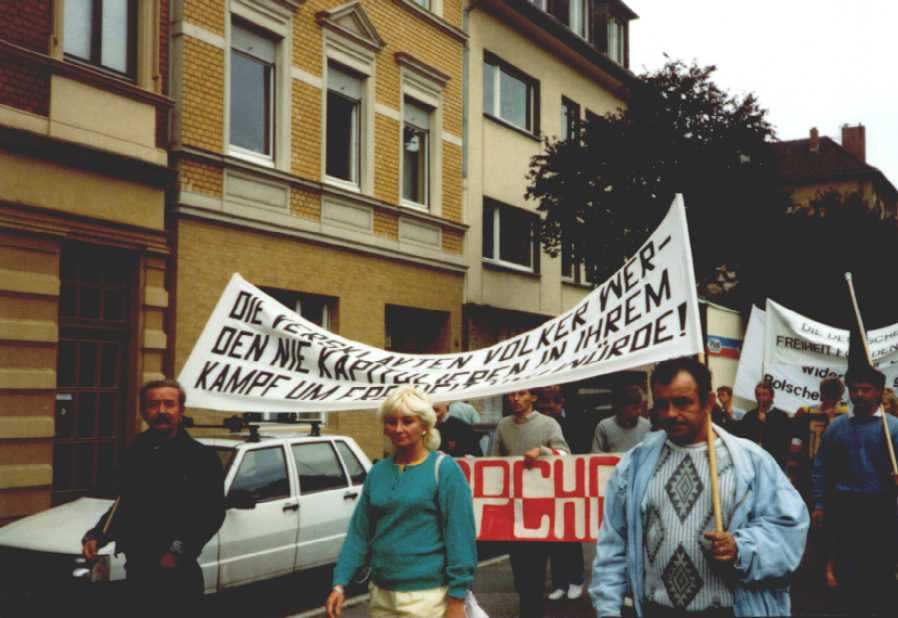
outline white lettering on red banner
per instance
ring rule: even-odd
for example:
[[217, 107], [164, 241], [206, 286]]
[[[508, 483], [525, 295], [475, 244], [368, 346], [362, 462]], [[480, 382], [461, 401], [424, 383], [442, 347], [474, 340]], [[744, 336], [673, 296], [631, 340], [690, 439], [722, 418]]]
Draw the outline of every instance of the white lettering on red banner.
[[541, 459], [527, 467], [522, 457], [490, 458], [466, 458], [456, 459], [471, 487], [479, 540], [496, 541], [526, 540], [531, 541], [595, 541], [601, 524], [604, 492], [607, 481], [620, 457], [612, 454], [553, 457]]

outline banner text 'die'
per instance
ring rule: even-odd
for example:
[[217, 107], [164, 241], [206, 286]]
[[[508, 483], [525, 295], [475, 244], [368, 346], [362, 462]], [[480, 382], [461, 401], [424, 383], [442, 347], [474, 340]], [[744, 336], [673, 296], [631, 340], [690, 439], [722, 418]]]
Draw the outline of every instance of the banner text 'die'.
[[603, 454], [557, 457], [542, 459], [529, 468], [525, 467], [523, 458], [465, 458], [456, 460], [471, 485], [479, 540], [494, 541], [524, 540], [531, 541], [595, 541], [601, 524], [605, 485], [619, 459], [618, 455]]
[[394, 353], [340, 337], [309, 322], [235, 274], [227, 286], [179, 376], [192, 406], [217, 410], [275, 412], [373, 409], [399, 385], [412, 384], [438, 401], [490, 396], [514, 390], [562, 383], [649, 364], [673, 357], [701, 352], [702, 344], [691, 253], [682, 198], [677, 197], [662, 223], [631, 259], [613, 276], [568, 311], [533, 330], [481, 350], [443, 355], [418, 355]]

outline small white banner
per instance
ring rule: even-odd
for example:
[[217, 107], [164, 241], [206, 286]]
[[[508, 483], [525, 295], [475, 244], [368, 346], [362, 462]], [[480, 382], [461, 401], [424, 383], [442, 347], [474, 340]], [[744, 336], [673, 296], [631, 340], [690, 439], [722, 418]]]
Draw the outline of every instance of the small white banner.
[[413, 384], [437, 401], [491, 396], [515, 390], [563, 383], [650, 364], [673, 357], [699, 353], [703, 349], [690, 245], [682, 197], [678, 195], [660, 226], [619, 271], [571, 309], [535, 329], [485, 349], [456, 354], [418, 355], [395, 353], [345, 339], [302, 318], [236, 274], [228, 284], [179, 376], [191, 406], [226, 411], [288, 412], [301, 411], [342, 411], [374, 408], [401, 384]]
[[[769, 383], [774, 389], [774, 406], [793, 415], [800, 407], [819, 404], [819, 385], [821, 380], [830, 376], [843, 377], [847, 367], [848, 331], [831, 327], [815, 321], [768, 300], [766, 311], [753, 307], [745, 337], [734, 387], [735, 395], [754, 401], [754, 388], [761, 380]], [[867, 332], [872, 354], [887, 377], [887, 385], [898, 388], [898, 324]]]

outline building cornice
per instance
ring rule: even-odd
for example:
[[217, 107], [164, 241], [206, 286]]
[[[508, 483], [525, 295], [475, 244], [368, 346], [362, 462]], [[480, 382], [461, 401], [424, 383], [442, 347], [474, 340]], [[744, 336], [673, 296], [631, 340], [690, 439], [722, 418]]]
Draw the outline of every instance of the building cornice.
[[468, 39], [468, 35], [464, 31], [416, 3], [411, 0], [394, 0], [395, 3], [435, 26], [459, 41], [464, 44]]
[[133, 249], [138, 246], [148, 252], [160, 255], [167, 255], [170, 251], [168, 245], [166, 232], [162, 230], [152, 230], [141, 227], [119, 223], [29, 206], [0, 203], [0, 227], [56, 238], [62, 238], [121, 248]]
[[633, 89], [639, 87], [641, 83], [638, 77], [625, 67], [613, 61], [604, 53], [595, 48], [590, 42], [578, 36], [552, 16], [526, 0], [483, 0], [477, 6], [500, 20], [506, 25], [520, 32], [534, 43], [579, 69], [600, 83], [616, 96], [626, 100]]
[[216, 167], [238, 170], [266, 179], [288, 183], [293, 186], [301, 188], [324, 195], [334, 196], [376, 208], [383, 211], [441, 226], [443, 228], [464, 234], [470, 226], [424, 212], [388, 203], [371, 196], [347, 190], [325, 183], [315, 181], [279, 170], [255, 164], [232, 156], [210, 152], [192, 147], [185, 146], [172, 151], [172, 164], [176, 165], [179, 159], [194, 160], [215, 165]]
[[[386, 42], [382, 39], [373, 23], [358, 0], [354, 0], [341, 6], [328, 10], [319, 11], [315, 16], [317, 22], [320, 26], [347, 38], [377, 53], [386, 46]], [[340, 21], [351, 20], [356, 24], [357, 31], [345, 26]]]
[[331, 233], [324, 233], [318, 230], [303, 229], [302, 227], [286, 227], [261, 220], [242, 217], [238, 215], [195, 206], [179, 204], [176, 211], [177, 216], [229, 225], [236, 227], [300, 239], [320, 245], [333, 247], [406, 263], [411, 263], [463, 274], [469, 269], [462, 256], [440, 259], [426, 256], [420, 251], [414, 250], [410, 247], [405, 250], [391, 246], [359, 243], [340, 230], [335, 230]]
[[419, 60], [407, 52], [399, 51], [394, 54], [395, 61], [401, 66], [403, 66], [433, 81], [441, 86], [445, 86], [451, 78], [449, 75]]
[[62, 164], [72, 168], [86, 170], [102, 175], [140, 183], [164, 189], [169, 187], [174, 179], [174, 171], [168, 167], [74, 142], [67, 141], [23, 129], [0, 126], [0, 148], [13, 153]]

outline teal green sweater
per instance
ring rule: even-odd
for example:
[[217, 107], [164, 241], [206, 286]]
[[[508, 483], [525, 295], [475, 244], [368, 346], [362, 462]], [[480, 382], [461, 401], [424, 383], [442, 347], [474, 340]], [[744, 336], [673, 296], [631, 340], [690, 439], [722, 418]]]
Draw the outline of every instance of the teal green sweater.
[[352, 576], [368, 562], [371, 567], [371, 579], [378, 587], [395, 591], [423, 590], [446, 586], [450, 597], [462, 598], [472, 585], [477, 561], [474, 516], [470, 489], [459, 466], [449, 457], [444, 457], [440, 466], [438, 488], [435, 476], [436, 453], [432, 451], [425, 461], [401, 471], [391, 458], [382, 460], [372, 467], [365, 482], [362, 495], [354, 511], [333, 576], [333, 584], [346, 585]]

